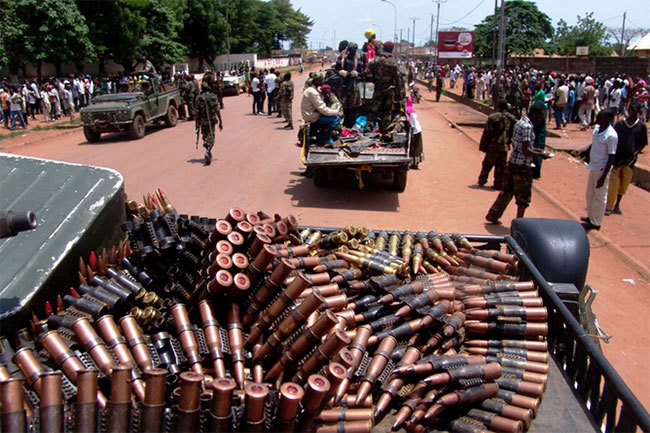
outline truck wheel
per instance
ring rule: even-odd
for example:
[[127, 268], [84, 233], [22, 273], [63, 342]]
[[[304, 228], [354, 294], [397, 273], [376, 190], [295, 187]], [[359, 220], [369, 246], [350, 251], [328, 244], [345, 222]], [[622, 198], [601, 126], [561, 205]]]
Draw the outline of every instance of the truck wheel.
[[101, 136], [101, 132], [93, 130], [92, 128], [88, 126], [84, 126], [83, 129], [84, 135], [88, 142], [90, 143], [94, 143], [99, 141]]
[[145, 133], [145, 122], [143, 116], [140, 114], [136, 114], [134, 118], [132, 123], [129, 128], [129, 132], [132, 139], [140, 139], [144, 137]]
[[313, 171], [313, 181], [315, 186], [320, 187], [324, 187], [327, 185], [328, 175], [326, 169], [322, 168], [314, 168]]
[[511, 235], [532, 261], [540, 272], [548, 282], [561, 283], [573, 283], [580, 291], [585, 283], [589, 263], [590, 247], [589, 242], [583, 227], [575, 221], [539, 218], [517, 218], [511, 222]]
[[407, 174], [409, 172], [405, 169], [395, 169], [393, 176], [393, 189], [399, 192], [403, 192], [405, 190], [407, 182]]
[[172, 105], [171, 104], [168, 108], [165, 118], [165, 122], [166, 126], [171, 127], [173, 127], [177, 125], [178, 121], [178, 113], [176, 107]]

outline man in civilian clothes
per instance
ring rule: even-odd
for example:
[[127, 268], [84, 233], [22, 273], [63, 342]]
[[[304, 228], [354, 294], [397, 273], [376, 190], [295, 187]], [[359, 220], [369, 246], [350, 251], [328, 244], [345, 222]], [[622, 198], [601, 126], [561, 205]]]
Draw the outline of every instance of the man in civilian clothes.
[[571, 152], [575, 155], [589, 150], [590, 161], [588, 165], [589, 175], [587, 183], [586, 198], [588, 216], [581, 217], [583, 227], [587, 230], [599, 230], [605, 213], [610, 171], [613, 165], [617, 148], [618, 136], [612, 125], [615, 115], [615, 111], [609, 108], [599, 112], [596, 119], [596, 126], [593, 133], [591, 147], [587, 147]]
[[551, 155], [542, 150], [533, 148], [534, 138], [534, 125], [542, 119], [544, 114], [538, 105], [532, 105], [527, 114], [522, 117], [515, 125], [513, 133], [513, 148], [503, 178], [502, 190], [486, 215], [486, 220], [493, 224], [501, 224], [500, 219], [513, 197], [515, 197], [517, 208], [517, 218], [523, 218], [525, 211], [530, 204], [533, 180], [532, 167], [533, 157], [538, 156], [544, 159], [551, 157]]

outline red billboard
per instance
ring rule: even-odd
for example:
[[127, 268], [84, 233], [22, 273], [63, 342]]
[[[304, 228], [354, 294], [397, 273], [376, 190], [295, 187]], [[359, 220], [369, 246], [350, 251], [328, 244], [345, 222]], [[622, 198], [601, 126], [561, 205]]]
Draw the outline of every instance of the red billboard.
[[456, 31], [446, 31], [444, 32], [438, 32], [438, 58], [457, 58], [461, 59], [466, 58], [472, 58], [473, 54], [474, 36], [474, 32]]

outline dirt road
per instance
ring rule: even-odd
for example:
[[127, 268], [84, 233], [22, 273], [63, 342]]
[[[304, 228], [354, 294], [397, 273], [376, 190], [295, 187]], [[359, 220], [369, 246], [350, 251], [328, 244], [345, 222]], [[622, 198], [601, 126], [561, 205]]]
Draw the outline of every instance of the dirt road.
[[[252, 98], [245, 95], [225, 98], [224, 129], [217, 137], [212, 166], [203, 166], [203, 148], [195, 149], [194, 123], [182, 122], [175, 128], [151, 126], [142, 140], [130, 141], [125, 134], [109, 134], [96, 144], [87, 144], [80, 130], [63, 134], [53, 131], [41, 131], [38, 142], [26, 136], [0, 141], [0, 151], [114, 168], [124, 175], [126, 191], [131, 198], [139, 201], [143, 194], [161, 186], [182, 213], [219, 217], [235, 205], [247, 210], [264, 210], [268, 213], [293, 213], [304, 223], [324, 226], [363, 225], [373, 228], [412, 229], [502, 234], [509, 234], [509, 226], [486, 225], [483, 218], [498, 192], [476, 187], [476, 180], [482, 157], [473, 142], [448, 125], [441, 113], [456, 112], [458, 105], [446, 99], [436, 104], [427, 93], [424, 102], [416, 106], [423, 128], [425, 159], [418, 171], [410, 171], [406, 191], [400, 195], [389, 189], [388, 182], [375, 178], [368, 179], [365, 191], [358, 191], [352, 175], [335, 180], [327, 189], [316, 188], [310, 180], [297, 175], [301, 170], [295, 132], [282, 129], [283, 123], [274, 116], [253, 116], [251, 112]], [[646, 407], [650, 407], [650, 382], [646, 379], [650, 370], [650, 336], [644, 326], [650, 309], [650, 285], [621, 259], [591, 238], [591, 258], [588, 281], [600, 291], [594, 305], [601, 326], [615, 338], [604, 349], [606, 355]], [[606, 217], [605, 228], [616, 239], [620, 231], [620, 242], [647, 264], [650, 229], [647, 223], [648, 195], [635, 194], [626, 201], [623, 216]], [[583, 213], [586, 169], [577, 166], [566, 157], [561, 155], [545, 164], [542, 183], [555, 198], [573, 208], [578, 215]], [[565, 218], [565, 214], [535, 192], [527, 217]], [[295, 78], [294, 118], [299, 119], [300, 92], [307, 74]], [[514, 202], [501, 220], [508, 223], [515, 215]]]

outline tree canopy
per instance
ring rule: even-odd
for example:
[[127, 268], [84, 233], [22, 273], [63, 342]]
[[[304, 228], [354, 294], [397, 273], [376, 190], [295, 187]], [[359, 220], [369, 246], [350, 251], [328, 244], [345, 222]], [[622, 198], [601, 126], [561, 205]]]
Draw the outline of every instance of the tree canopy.
[[[534, 2], [523, 0], [511, 0], [504, 3], [505, 34], [505, 50], [506, 56], [513, 54], [531, 54], [535, 48], [546, 48], [553, 37], [553, 28], [551, 20], [544, 12], [540, 11]], [[488, 57], [492, 56], [493, 28], [495, 15], [490, 15], [484, 18], [482, 22], [475, 26], [475, 53], [481, 57]], [[500, 17], [500, 5], [496, 12], [496, 21], [498, 24]]]
[[256, 52], [265, 54], [287, 42], [293, 47], [304, 47], [313, 23], [300, 9], [294, 9], [290, 0], [125, 0], [103, 1], [71, 0], [1, 0], [0, 6], [0, 68], [9, 66], [13, 74], [30, 63], [39, 67], [44, 62], [54, 63], [60, 73], [61, 63], [72, 62], [80, 66], [98, 60], [100, 72], [108, 60], [113, 60], [129, 71], [143, 54], [157, 67], [183, 60], [184, 56], [197, 57], [200, 63], [212, 63], [217, 56], [227, 51], [226, 34], [230, 35], [230, 52]]
[[606, 28], [601, 22], [597, 21], [593, 18], [593, 12], [589, 12], [584, 17], [578, 16], [576, 25], [570, 26], [562, 19], [558, 22], [552, 48], [557, 53], [563, 55], [575, 55], [577, 46], [589, 46], [589, 55], [599, 56], [603, 56], [611, 54], [612, 48], [607, 42], [608, 37]]

